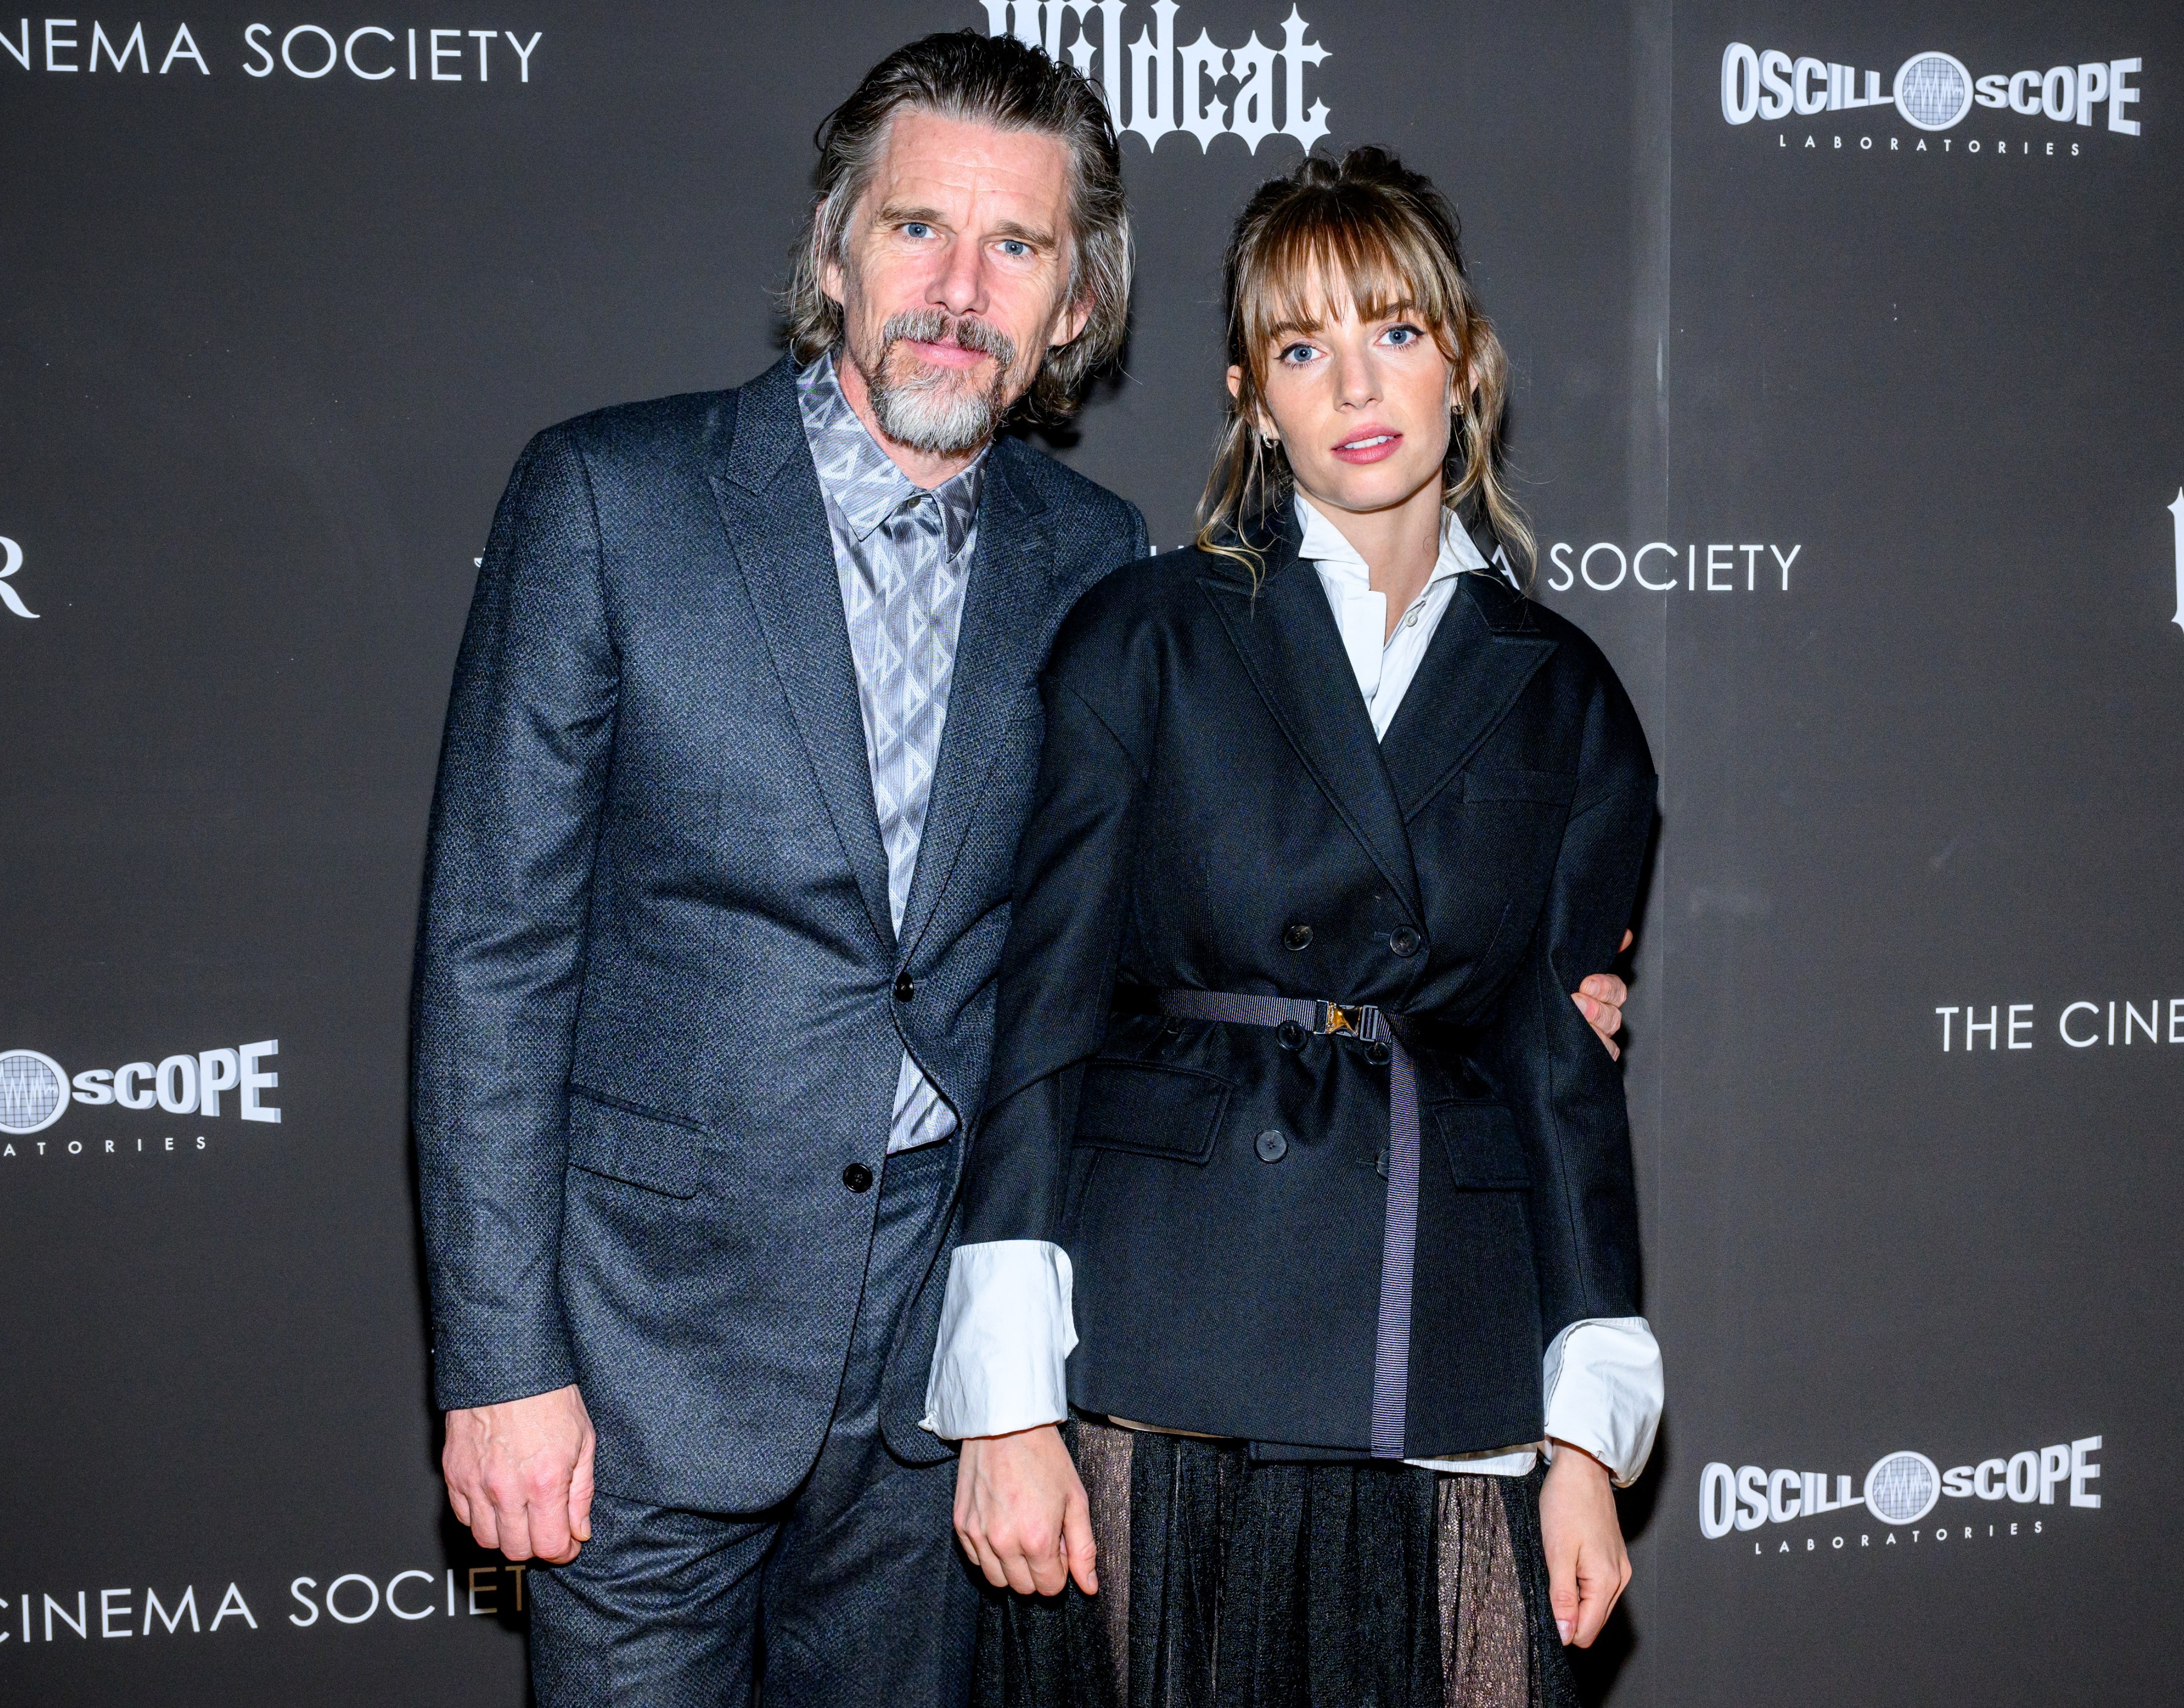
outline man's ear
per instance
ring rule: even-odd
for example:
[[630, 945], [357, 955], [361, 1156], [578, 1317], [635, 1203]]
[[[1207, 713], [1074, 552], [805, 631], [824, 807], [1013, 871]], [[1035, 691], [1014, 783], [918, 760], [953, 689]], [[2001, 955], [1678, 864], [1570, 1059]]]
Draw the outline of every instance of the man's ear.
[[843, 268], [838, 260], [830, 256], [822, 261], [816, 271], [816, 278], [822, 293], [839, 309], [844, 306], [844, 282]]
[[1050, 340], [1049, 349], [1059, 349], [1072, 342], [1081, 334], [1088, 322], [1093, 306], [1091, 299], [1088, 298], [1067, 306], [1057, 317], [1054, 334]]

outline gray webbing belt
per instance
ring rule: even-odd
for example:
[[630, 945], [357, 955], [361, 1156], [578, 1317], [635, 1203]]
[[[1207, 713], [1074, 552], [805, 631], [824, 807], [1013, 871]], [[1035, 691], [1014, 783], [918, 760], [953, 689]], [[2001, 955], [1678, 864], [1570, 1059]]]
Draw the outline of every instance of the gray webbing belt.
[[1417, 1080], [1413, 1061], [1391, 1019], [1378, 1007], [1244, 994], [1171, 990], [1158, 993], [1157, 1012], [1175, 1018], [1275, 1028], [1293, 1024], [1304, 1032], [1355, 1038], [1368, 1045], [1385, 1044], [1390, 1060], [1389, 1164], [1371, 1410], [1370, 1452], [1374, 1458], [1402, 1459], [1407, 1405], [1421, 1145]]

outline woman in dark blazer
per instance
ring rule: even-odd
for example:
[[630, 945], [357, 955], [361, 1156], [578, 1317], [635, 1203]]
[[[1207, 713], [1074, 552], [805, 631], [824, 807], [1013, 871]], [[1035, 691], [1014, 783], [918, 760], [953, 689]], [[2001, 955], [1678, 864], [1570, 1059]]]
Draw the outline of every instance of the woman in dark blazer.
[[981, 1661], [986, 1694], [1008, 1703], [1536, 1703], [1566, 1697], [1562, 1642], [1590, 1642], [1629, 1576], [1610, 1487], [1642, 1466], [1661, 1404], [1658, 1350], [1638, 1309], [1637, 1226], [1624, 1098], [1614, 1061], [1566, 994], [1616, 956], [1653, 819], [1655, 784], [1644, 736], [1612, 670], [1574, 626], [1524, 599], [1505, 572], [1529, 547], [1495, 470], [1505, 360], [1462, 276], [1453, 215], [1429, 183], [1373, 149], [1266, 185], [1240, 220], [1228, 266], [1234, 410], [1198, 544], [1115, 572], [1069, 618], [1045, 677], [1043, 775], [1021, 853], [991, 1083], [970, 1153], [928, 1424], [966, 1443], [956, 1520], [966, 1547], [994, 1583], [1067, 1595], [996, 1598]]

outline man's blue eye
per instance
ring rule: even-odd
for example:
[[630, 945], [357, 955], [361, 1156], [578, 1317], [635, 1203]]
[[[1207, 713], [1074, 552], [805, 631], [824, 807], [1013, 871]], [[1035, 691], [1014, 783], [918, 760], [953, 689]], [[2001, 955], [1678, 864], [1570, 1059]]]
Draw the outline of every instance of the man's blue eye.
[[1003, 246], [1005, 252], [1013, 255], [1028, 255], [1030, 252], [1028, 246], [1018, 240], [1005, 240]]
[[929, 234], [930, 227], [923, 222], [911, 221], [905, 224], [902, 229], [905, 235], [914, 237], [920, 237]]

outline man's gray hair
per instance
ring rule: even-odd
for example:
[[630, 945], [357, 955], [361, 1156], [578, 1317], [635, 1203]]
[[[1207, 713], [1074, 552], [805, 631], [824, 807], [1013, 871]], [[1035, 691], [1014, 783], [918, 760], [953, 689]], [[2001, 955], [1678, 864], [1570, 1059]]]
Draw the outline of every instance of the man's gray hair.
[[1068, 214], [1071, 266], [1067, 299], [1089, 310], [1077, 338], [1048, 354], [1022, 404], [1027, 415], [1050, 421], [1067, 418], [1088, 378], [1119, 353], [1126, 334], [1133, 254], [1116, 134], [1101, 97], [1089, 79], [1011, 36], [986, 37], [967, 31], [933, 34], [896, 50], [869, 71], [855, 92], [822, 122], [815, 137], [820, 153], [810, 227], [797, 252], [783, 304], [792, 351], [799, 362], [811, 361], [841, 342], [843, 310], [820, 287], [826, 262], [848, 267], [851, 217], [875, 173], [894, 114], [907, 107], [1000, 128], [1050, 133], [1067, 144], [1071, 163]]

